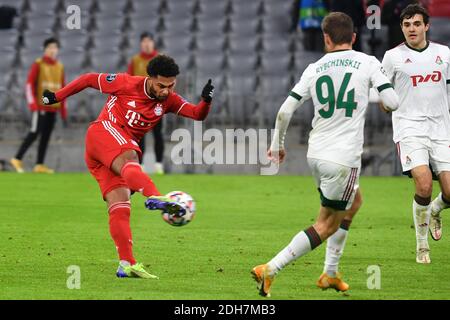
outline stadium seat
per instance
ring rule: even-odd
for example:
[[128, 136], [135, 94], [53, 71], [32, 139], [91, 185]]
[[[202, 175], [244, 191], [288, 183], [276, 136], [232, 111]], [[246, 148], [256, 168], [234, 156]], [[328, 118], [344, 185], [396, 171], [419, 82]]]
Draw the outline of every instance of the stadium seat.
[[123, 15], [124, 5], [124, 1], [122, 0], [110, 0], [106, 1], [97, 1], [98, 7], [98, 13], [104, 16], [108, 16], [114, 17], [118, 16]]
[[189, 0], [169, 0], [171, 1], [167, 1], [168, 9], [167, 17], [168, 17], [170, 21], [181, 20], [187, 20], [187, 17], [191, 16], [193, 3]]
[[230, 48], [233, 53], [240, 54], [244, 55], [245, 54], [249, 54], [247, 55], [253, 54], [253, 56], [256, 52], [256, 47], [258, 39], [255, 37], [248, 38], [246, 37], [242, 37], [238, 34], [234, 33], [229, 38], [229, 42]]
[[196, 36], [197, 42], [197, 51], [202, 54], [204, 55], [208, 54], [213, 55], [215, 56], [220, 55], [224, 52], [224, 42], [223, 37], [211, 37], [211, 38], [206, 36], [202, 33], [201, 33]]
[[271, 52], [267, 52], [262, 55], [261, 66], [265, 77], [270, 78], [276, 76], [281, 76], [286, 75], [291, 68], [290, 63], [291, 62], [290, 55], [286, 54], [277, 54], [279, 53], [272, 54]]
[[39, 31], [50, 30], [52, 29], [55, 23], [55, 19], [54, 15], [48, 14], [42, 14], [44, 15], [38, 14], [40, 15], [32, 16], [28, 17], [25, 21], [26, 29], [29, 30]]
[[201, 2], [200, 0], [201, 15], [207, 17], [212, 17], [216, 19], [219, 19], [225, 16], [227, 7], [228, 5], [228, 1], [214, 1], [202, 0]]
[[264, 35], [262, 38], [264, 51], [273, 54], [287, 55], [290, 51], [288, 38], [278, 35], [273, 36], [271, 35]]
[[59, 55], [59, 59], [64, 65], [66, 76], [69, 80], [73, 80], [74, 76], [81, 74], [85, 66], [86, 58], [86, 54], [84, 49], [76, 48], [69, 50], [65, 50], [63, 47]]
[[93, 40], [93, 47], [97, 48], [99, 50], [103, 51], [114, 50], [118, 50], [120, 46], [122, 39], [121, 34], [118, 32], [109, 32], [111, 33], [104, 34], [98, 33], [94, 33], [92, 38]]
[[255, 37], [257, 33], [258, 20], [252, 19], [240, 20], [236, 20], [232, 19], [232, 32], [239, 35], [240, 38], [248, 38]]
[[158, 16], [158, 9], [160, 2], [161, 1], [155, 0], [151, 1], [145, 0], [133, 0], [132, 2], [131, 0], [133, 10], [131, 12], [132, 16], [135, 17], [139, 18]]
[[0, 52], [3, 51], [8, 51], [15, 50], [18, 40], [19, 34], [17, 30], [13, 29], [9, 29], [5, 30], [0, 30]]
[[85, 49], [88, 41], [88, 37], [87, 33], [79, 32], [74, 32], [68, 31], [70, 32], [61, 32], [58, 36], [59, 42], [60, 40], [61, 50], [64, 51], [71, 51], [80, 48]]
[[120, 31], [123, 25], [123, 21], [124, 19], [122, 15], [117, 15], [105, 14], [104, 13], [96, 15], [95, 20], [95, 33], [105, 35], [112, 32], [117, 33]]
[[177, 18], [173, 20], [172, 21], [170, 17], [164, 18], [167, 22], [165, 31], [170, 34], [174, 35], [178, 33], [186, 33], [193, 30], [191, 28], [192, 24], [192, 19], [186, 19], [188, 18], [183, 19], [179, 19]]
[[0, 76], [4, 77], [3, 76], [7, 73], [10, 72], [10, 71], [13, 66], [13, 61], [14, 61], [16, 57], [16, 52], [13, 50], [9, 50], [11, 51], [2, 51], [1, 53], [2, 57], [0, 60]]
[[218, 77], [223, 70], [224, 65], [224, 56], [220, 54], [212, 55], [214, 54], [205, 53], [207, 54], [197, 54], [197, 58], [201, 63], [198, 64], [197, 69], [199, 77], [205, 76], [206, 77]]
[[30, 9], [30, 14], [34, 16], [50, 15], [54, 15], [57, 11], [55, 10], [57, 6], [58, 0], [32, 0], [34, 1], [29, 1]]
[[259, 6], [260, 6], [260, 1], [249, 1], [233, 0], [233, 10], [234, 10], [232, 15], [233, 19], [238, 20], [255, 20], [254, 18], [258, 16], [257, 14]]
[[189, 46], [192, 40], [192, 37], [183, 36], [177, 35], [173, 36], [170, 36], [164, 37], [164, 45], [165, 43], [164, 51], [171, 55], [177, 56], [182, 55], [188, 55], [189, 51]]
[[26, 69], [28, 74], [28, 70], [36, 59], [42, 57], [43, 52], [42, 52], [41, 48], [42, 46], [42, 42], [40, 46], [36, 51], [36, 49], [28, 51], [23, 51], [20, 56], [20, 59], [22, 68]]
[[129, 33], [130, 36], [135, 36], [139, 37], [139, 34], [144, 31], [155, 33], [157, 25], [160, 22], [158, 17], [155, 12], [154, 14], [150, 14], [141, 16], [136, 16], [132, 15], [130, 20], [133, 32]]

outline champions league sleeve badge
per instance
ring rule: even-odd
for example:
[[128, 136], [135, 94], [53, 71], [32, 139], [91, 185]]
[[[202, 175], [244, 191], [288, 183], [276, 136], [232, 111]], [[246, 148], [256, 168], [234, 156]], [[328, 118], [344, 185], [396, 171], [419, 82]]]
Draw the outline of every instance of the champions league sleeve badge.
[[117, 74], [108, 74], [106, 77], [106, 81], [110, 83], [116, 79]]

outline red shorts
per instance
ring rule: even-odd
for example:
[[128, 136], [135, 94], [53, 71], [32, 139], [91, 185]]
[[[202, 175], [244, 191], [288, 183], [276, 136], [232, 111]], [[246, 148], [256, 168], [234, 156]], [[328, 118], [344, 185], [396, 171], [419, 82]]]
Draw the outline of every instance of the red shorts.
[[141, 159], [142, 153], [137, 142], [132, 139], [117, 125], [109, 121], [103, 121], [93, 122], [89, 127], [86, 134], [85, 155], [85, 162], [90, 172], [97, 181], [101, 190], [104, 200], [107, 193], [119, 187], [128, 187], [125, 181], [120, 175], [116, 175], [110, 168], [115, 158], [127, 150], [135, 150]]

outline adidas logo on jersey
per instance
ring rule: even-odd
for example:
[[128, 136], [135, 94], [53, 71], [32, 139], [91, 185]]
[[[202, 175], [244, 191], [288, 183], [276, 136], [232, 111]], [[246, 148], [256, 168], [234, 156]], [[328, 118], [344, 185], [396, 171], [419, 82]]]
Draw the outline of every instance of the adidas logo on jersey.
[[127, 105], [132, 107], [135, 108], [136, 108], [136, 102], [135, 101], [131, 101], [127, 103]]
[[412, 62], [408, 57], [404, 63], [406, 64], [407, 63], [412, 63]]
[[443, 63], [443, 62], [440, 56], [437, 56], [436, 61], [435, 61], [438, 65], [442, 65]]

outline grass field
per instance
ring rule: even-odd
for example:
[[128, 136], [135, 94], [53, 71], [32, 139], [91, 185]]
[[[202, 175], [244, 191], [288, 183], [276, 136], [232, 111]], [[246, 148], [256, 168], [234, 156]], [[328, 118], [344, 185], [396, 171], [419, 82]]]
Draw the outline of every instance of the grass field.
[[[260, 299], [249, 273], [253, 266], [267, 261], [290, 241], [297, 232], [312, 224], [318, 210], [318, 196], [311, 177], [284, 176], [238, 176], [170, 175], [153, 178], [162, 192], [180, 189], [193, 195], [197, 202], [197, 218], [189, 225], [180, 229], [166, 225], [158, 214], [144, 210], [142, 195], [133, 196], [132, 225], [136, 258], [148, 265], [152, 273], [159, 275], [160, 280], [116, 279], [115, 272], [117, 265], [115, 248], [109, 236], [106, 210], [94, 180], [88, 174], [24, 175], [1, 173], [0, 178], [0, 299]], [[444, 236], [440, 242], [431, 242], [432, 265], [415, 264], [415, 242], [411, 210], [413, 187], [408, 178], [375, 178], [363, 177], [361, 181], [364, 203], [352, 226], [340, 269], [351, 286], [348, 294], [319, 290], [314, 284], [322, 270], [325, 245], [281, 271], [272, 290], [272, 299], [450, 299], [450, 280], [448, 276], [450, 256], [450, 237], [446, 231], [449, 220], [444, 219]], [[381, 290], [367, 289], [367, 268], [371, 265], [379, 265], [381, 269]], [[81, 289], [69, 290], [66, 286], [69, 265], [78, 265], [81, 271]]]

